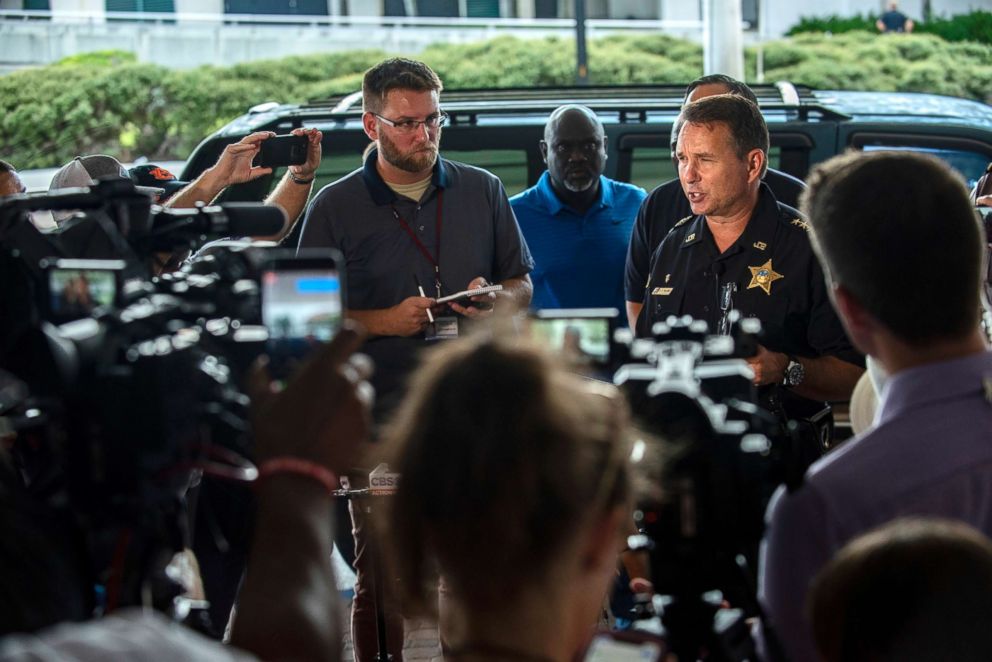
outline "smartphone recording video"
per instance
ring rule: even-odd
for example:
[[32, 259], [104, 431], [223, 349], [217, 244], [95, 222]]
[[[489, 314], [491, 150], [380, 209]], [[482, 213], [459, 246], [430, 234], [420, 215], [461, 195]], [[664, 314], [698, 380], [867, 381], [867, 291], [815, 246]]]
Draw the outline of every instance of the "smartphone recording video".
[[47, 275], [47, 303], [45, 307], [46, 317], [49, 321], [58, 324], [88, 317], [99, 307], [111, 307], [117, 299], [125, 263], [119, 260], [90, 260], [60, 259], [43, 265]]
[[323, 249], [295, 256], [289, 253], [274, 258], [265, 265], [262, 274], [262, 320], [268, 331], [267, 351], [270, 359], [270, 372], [274, 377], [282, 378], [291, 374], [297, 364], [304, 359], [318, 346], [329, 341], [340, 327], [344, 309], [340, 253]]
[[537, 311], [529, 321], [531, 337], [540, 344], [553, 350], [563, 358], [570, 369], [580, 372], [596, 374], [608, 369], [611, 364], [613, 337], [619, 318], [618, 309], [569, 309], [553, 310], [549, 309]]
[[256, 166], [273, 168], [282, 166], [297, 165], [305, 163], [307, 157], [308, 141], [307, 136], [299, 136], [289, 134], [273, 136], [260, 142], [260, 150], [256, 158]]

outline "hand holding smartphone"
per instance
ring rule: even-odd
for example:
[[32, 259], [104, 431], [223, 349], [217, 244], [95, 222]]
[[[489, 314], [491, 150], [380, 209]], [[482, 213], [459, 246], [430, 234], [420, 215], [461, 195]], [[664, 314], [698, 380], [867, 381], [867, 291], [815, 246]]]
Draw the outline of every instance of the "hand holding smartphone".
[[308, 149], [308, 139], [306, 135], [299, 136], [290, 134], [269, 137], [259, 143], [259, 152], [255, 159], [255, 166], [267, 168], [302, 164], [306, 162]]

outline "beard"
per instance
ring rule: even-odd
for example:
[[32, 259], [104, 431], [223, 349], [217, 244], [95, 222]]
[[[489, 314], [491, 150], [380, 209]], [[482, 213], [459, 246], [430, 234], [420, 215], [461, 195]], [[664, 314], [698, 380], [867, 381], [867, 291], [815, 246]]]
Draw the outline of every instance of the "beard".
[[403, 153], [396, 144], [384, 133], [380, 131], [378, 139], [380, 153], [386, 162], [399, 169], [407, 172], [416, 173], [422, 172], [433, 167], [438, 157], [438, 144], [440, 137], [440, 133], [431, 140], [423, 145], [415, 151]]
[[597, 183], [599, 178], [591, 172], [583, 172], [585, 171], [567, 175], [561, 179], [561, 183], [566, 189], [574, 193], [582, 193], [590, 189]]

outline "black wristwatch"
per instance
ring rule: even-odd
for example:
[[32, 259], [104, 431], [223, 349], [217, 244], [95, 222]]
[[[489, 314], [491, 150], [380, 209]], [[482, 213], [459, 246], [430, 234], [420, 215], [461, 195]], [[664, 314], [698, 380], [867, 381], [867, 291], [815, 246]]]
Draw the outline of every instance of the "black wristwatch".
[[782, 385], [786, 387], [795, 387], [800, 385], [803, 381], [805, 377], [805, 368], [796, 358], [790, 356], [788, 365], [785, 369]]

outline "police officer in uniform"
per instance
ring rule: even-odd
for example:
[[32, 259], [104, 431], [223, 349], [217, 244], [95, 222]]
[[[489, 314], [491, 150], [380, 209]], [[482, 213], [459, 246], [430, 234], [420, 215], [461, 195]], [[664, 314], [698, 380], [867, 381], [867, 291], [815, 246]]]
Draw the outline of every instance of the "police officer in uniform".
[[[676, 178], [660, 185], [650, 192], [639, 210], [629, 242], [624, 274], [625, 306], [629, 322], [632, 328], [643, 305], [644, 285], [648, 277], [651, 255], [676, 222], [691, 213], [689, 202], [683, 192], [680, 181]], [[758, 100], [752, 89], [743, 82], [722, 74], [710, 74], [697, 79], [687, 86], [682, 107], [703, 98], [720, 94], [735, 94], [745, 98], [758, 105]], [[798, 198], [806, 187], [803, 181], [789, 174], [769, 167], [762, 179], [770, 188], [780, 202], [798, 208]], [[670, 144], [673, 162], [677, 169], [675, 155], [680, 124], [676, 122], [672, 128]]]
[[678, 314], [708, 321], [711, 332], [727, 333], [732, 311], [761, 320], [765, 335], [757, 355], [748, 359], [759, 387], [787, 387], [787, 394], [816, 407], [787, 406], [789, 417], [804, 417], [829, 400], [847, 400], [863, 370], [863, 358], [851, 345], [829, 301], [823, 273], [810, 244], [806, 224], [791, 208], [780, 204], [761, 178], [767, 167], [768, 131], [757, 105], [741, 97], [727, 94], [708, 97], [688, 105], [683, 111], [676, 152], [679, 178], [694, 214], [679, 221], [652, 255], [651, 270], [637, 327], [638, 336], [648, 336], [654, 323]]

